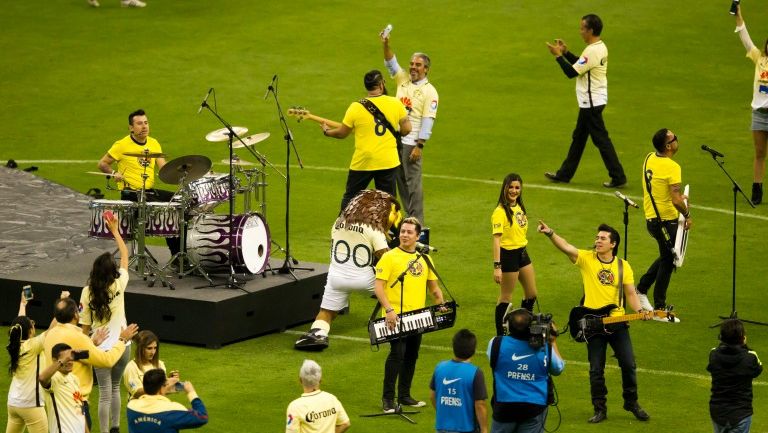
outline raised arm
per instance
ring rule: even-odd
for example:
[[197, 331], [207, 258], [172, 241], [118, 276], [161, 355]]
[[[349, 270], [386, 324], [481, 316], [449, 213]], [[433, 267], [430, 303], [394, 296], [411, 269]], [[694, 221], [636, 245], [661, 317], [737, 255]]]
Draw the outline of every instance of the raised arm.
[[741, 5], [737, 5], [737, 12], [735, 16], [736, 24], [737, 26], [735, 32], [739, 34], [740, 39], [747, 52], [751, 51], [755, 46], [748, 33], [745, 22], [741, 13]]
[[119, 250], [120, 254], [120, 269], [127, 269], [128, 267], [129, 255], [127, 247], [119, 232], [119, 222], [117, 217], [113, 215], [111, 219], [104, 218], [111, 233], [112, 233]]
[[572, 263], [575, 263], [578, 257], [578, 249], [569, 243], [563, 238], [559, 236], [545, 223], [540, 219], [537, 230], [548, 237], [554, 246], [568, 256]]

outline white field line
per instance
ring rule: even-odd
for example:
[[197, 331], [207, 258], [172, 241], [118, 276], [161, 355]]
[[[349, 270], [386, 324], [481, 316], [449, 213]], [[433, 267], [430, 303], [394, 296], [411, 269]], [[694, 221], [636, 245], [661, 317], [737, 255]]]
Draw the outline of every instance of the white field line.
[[[527, 188], [541, 189], [557, 191], [596, 195], [610, 197], [614, 196], [614, 193], [608, 192], [581, 189], [553, 184], [538, 184], [525, 182]], [[466, 177], [428, 174], [422, 174], [427, 178], [496, 185], [500, 182], [497, 180], [478, 179]], [[17, 160], [16, 162], [20, 164], [92, 164], [94, 165], [99, 161], [95, 160]], [[692, 209], [701, 210], [724, 214], [728, 215], [732, 215], [732, 210], [696, 205], [691, 206]], [[346, 172], [348, 168], [320, 166], [304, 166], [305, 169], [324, 171]], [[748, 213], [737, 212], [737, 216], [759, 220], [768, 221], [768, 216], [758, 215]], [[626, 195], [628, 197], [641, 202], [642, 197]], [[222, 163], [214, 163], [214, 165], [226, 165]], [[298, 168], [298, 166], [291, 166], [291, 168]]]
[[[681, 377], [705, 381], [710, 381], [711, 377], [707, 375], [689, 373], [672, 371], [647, 369], [643, 368], [637, 368], [638, 372], [663, 376], [670, 376]], [[355, 337], [332, 334], [328, 337], [332, 340], [345, 340], [359, 342], [370, 343], [369, 339], [359, 337]], [[421, 348], [450, 353], [452, 352], [452, 348], [445, 346], [427, 345], [422, 343]], [[566, 363], [575, 365], [589, 367], [589, 362], [580, 361], [566, 360]], [[302, 335], [304, 332], [299, 331], [285, 330], [284, 334]], [[753, 385], [762, 386], [768, 385], [768, 382], [757, 381], [753, 381]], [[616, 365], [611, 365], [606, 363], [606, 368], [618, 370], [620, 368]]]

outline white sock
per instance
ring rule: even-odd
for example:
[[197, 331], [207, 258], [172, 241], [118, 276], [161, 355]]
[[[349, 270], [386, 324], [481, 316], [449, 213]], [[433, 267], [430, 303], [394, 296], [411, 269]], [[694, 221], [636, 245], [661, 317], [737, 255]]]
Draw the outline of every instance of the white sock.
[[318, 329], [320, 330], [316, 332], [317, 335], [322, 336], [328, 336], [330, 329], [330, 325], [328, 322], [321, 320], [315, 320], [312, 325], [310, 329]]

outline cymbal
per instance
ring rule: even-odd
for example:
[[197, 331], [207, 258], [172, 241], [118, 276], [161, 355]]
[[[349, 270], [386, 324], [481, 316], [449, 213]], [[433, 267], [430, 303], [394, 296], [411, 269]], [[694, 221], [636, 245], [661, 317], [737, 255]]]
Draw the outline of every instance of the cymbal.
[[162, 181], [168, 184], [179, 184], [183, 179], [185, 185], [202, 177], [210, 170], [212, 163], [210, 159], [201, 155], [187, 155], [171, 160], [162, 167], [159, 172], [159, 176]]
[[[247, 161], [246, 161], [239, 159], [233, 159], [232, 161], [232, 165], [239, 166], [251, 166], [255, 165], [254, 163]], [[228, 165], [229, 165], [230, 161], [228, 159], [224, 159], [220, 161], [222, 162], [221, 163]]]
[[[205, 136], [206, 140], [210, 142], [225, 142], [229, 140], [229, 130], [226, 128], [222, 128], [217, 130], [210, 132]], [[246, 127], [234, 126], [232, 128], [236, 135], [241, 136], [249, 130]]]
[[271, 135], [268, 131], [263, 133], [259, 133], [251, 135], [242, 139], [242, 142], [240, 141], [233, 142], [233, 148], [242, 148], [247, 146], [249, 147], [254, 145], [266, 139]]
[[129, 153], [125, 153], [122, 155], [126, 156], [137, 157], [156, 158], [159, 158], [167, 156], [163, 153], [157, 152], [131, 152]]
[[100, 172], [92, 171], [87, 171], [84, 173], [88, 174], [106, 176], [110, 176], [113, 174], [109, 173]]

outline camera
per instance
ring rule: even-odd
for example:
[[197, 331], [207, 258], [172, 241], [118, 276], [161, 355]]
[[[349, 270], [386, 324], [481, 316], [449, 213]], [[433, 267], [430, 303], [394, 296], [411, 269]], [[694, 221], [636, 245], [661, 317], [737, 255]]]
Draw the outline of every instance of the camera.
[[529, 346], [535, 349], [543, 347], [545, 342], [549, 341], [551, 335], [552, 336], [557, 337], [558, 334], [553, 325], [552, 317], [553, 317], [551, 313], [540, 313], [538, 314], [532, 314], [532, 317], [529, 328]]
[[82, 350], [78, 351], [72, 351], [72, 355], [73, 361], [75, 361], [89, 358], [89, 351], [87, 350]]

